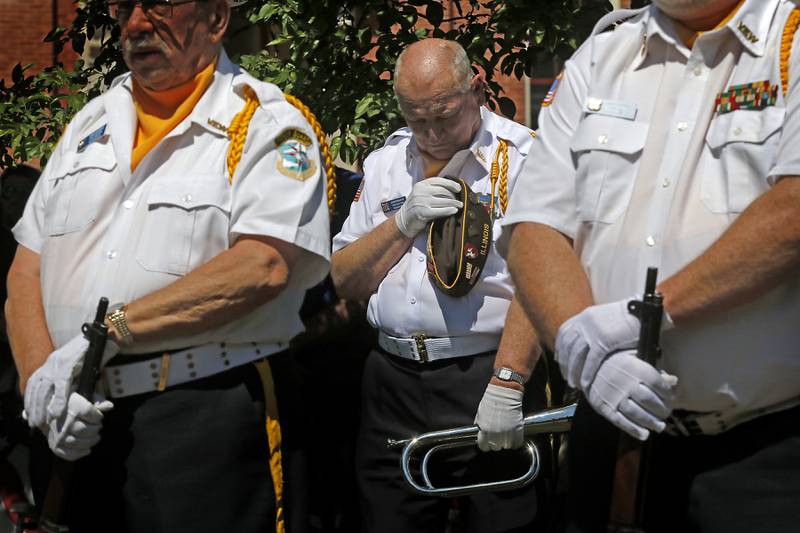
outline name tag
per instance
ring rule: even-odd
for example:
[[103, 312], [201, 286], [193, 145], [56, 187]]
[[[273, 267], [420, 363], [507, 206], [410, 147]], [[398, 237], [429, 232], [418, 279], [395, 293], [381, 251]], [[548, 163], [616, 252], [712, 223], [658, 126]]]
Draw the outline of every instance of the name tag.
[[607, 100], [592, 97], [588, 97], [585, 103], [583, 111], [587, 113], [603, 115], [630, 120], [635, 120], [638, 110], [637, 106], [633, 103], [621, 101]]
[[105, 133], [106, 129], [106, 125], [104, 125], [99, 128], [80, 141], [77, 147], [77, 151], [80, 152], [84, 151], [89, 145], [95, 142], [100, 140], [105, 141], [109, 137]]
[[405, 195], [391, 200], [381, 202], [382, 211], [387, 214], [401, 208], [406, 199]]

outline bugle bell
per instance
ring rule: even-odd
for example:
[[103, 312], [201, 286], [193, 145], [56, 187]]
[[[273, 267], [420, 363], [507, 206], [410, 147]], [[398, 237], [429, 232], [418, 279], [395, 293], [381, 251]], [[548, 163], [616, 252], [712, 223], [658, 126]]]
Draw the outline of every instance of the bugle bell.
[[[532, 482], [538, 475], [541, 467], [538, 447], [530, 440], [526, 440], [524, 447], [529, 456], [530, 464], [526, 472], [520, 476], [505, 480], [444, 487], [435, 487], [430, 479], [428, 468], [431, 458], [435, 453], [445, 450], [476, 445], [479, 428], [475, 425], [424, 433], [410, 439], [400, 440], [388, 439], [387, 444], [390, 448], [402, 447], [401, 467], [405, 480], [414, 491], [420, 494], [429, 496], [450, 497], [461, 496], [483, 492], [506, 490], [523, 487]], [[526, 437], [541, 434], [568, 432], [577, 406], [573, 404], [528, 415], [523, 421], [523, 430]], [[429, 447], [422, 458], [420, 472], [422, 483], [417, 480], [411, 469], [411, 462], [417, 449]]]

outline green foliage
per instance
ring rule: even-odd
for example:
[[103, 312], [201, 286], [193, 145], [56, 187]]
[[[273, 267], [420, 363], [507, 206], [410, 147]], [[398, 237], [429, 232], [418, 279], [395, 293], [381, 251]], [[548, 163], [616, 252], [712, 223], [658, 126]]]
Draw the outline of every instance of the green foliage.
[[15, 65], [10, 80], [0, 80], [0, 144], [4, 149], [0, 151], [0, 169], [39, 158], [43, 165], [54, 148], [64, 129], [76, 112], [82, 108], [89, 99], [99, 94], [114, 77], [125, 70], [117, 44], [119, 31], [108, 17], [104, 1], [90, 0], [77, 10], [74, 22], [70, 29], [57, 28], [45, 37], [45, 42], [50, 43], [58, 54], [68, 47], [80, 56], [83, 52], [87, 41], [96, 37], [100, 44], [100, 52], [91, 66], [78, 59], [73, 68], [67, 69], [60, 63], [37, 72], [32, 72], [33, 65]]
[[388, 135], [403, 122], [393, 95], [391, 75], [397, 56], [407, 44], [426, 37], [438, 37], [460, 41], [473, 62], [485, 73], [490, 107], [510, 117], [516, 112], [513, 100], [499, 95], [502, 88], [496, 77], [497, 72], [518, 78], [532, 71], [538, 58], [555, 56], [566, 58], [588, 34], [594, 24], [611, 6], [605, 2], [572, 0], [475, 0], [459, 2], [443, 2], [435, 0], [349, 0], [276, 0], [249, 3], [248, 13], [250, 22], [266, 26], [271, 39], [266, 47], [254, 54], [240, 56], [241, 63], [258, 77], [275, 83], [303, 100], [314, 110], [326, 132], [340, 132], [331, 145], [333, 153], [349, 163], [383, 143]]
[[[490, 107], [512, 117], [515, 111], [514, 102], [500, 95], [502, 88], [496, 77], [498, 72], [518, 78], [531, 71], [541, 57], [567, 57], [589, 32], [594, 23], [611, 6], [603, 0], [468, 0], [453, 3], [434, 0], [252, 0], [242, 7], [250, 23], [261, 28], [267, 44], [258, 50], [247, 50], [236, 59], [255, 76], [274, 83], [304, 101], [314, 111], [327, 133], [338, 133], [331, 142], [333, 153], [352, 163], [377, 146], [403, 122], [393, 95], [391, 75], [397, 56], [407, 44], [428, 36], [459, 40], [474, 63], [486, 74]], [[103, 0], [87, 0], [81, 9], [70, 31], [58, 30], [48, 37], [62, 47], [68, 44], [80, 54], [87, 40], [97, 35], [102, 39], [101, 53], [92, 67], [79, 61], [74, 71], [65, 71], [61, 64], [32, 76], [19, 65], [9, 87], [0, 81], [0, 143], [11, 151], [0, 155], [0, 166], [48, 155], [68, 120], [88, 99], [103, 90], [111, 78], [124, 70], [117, 43], [119, 31], [107, 16]]]

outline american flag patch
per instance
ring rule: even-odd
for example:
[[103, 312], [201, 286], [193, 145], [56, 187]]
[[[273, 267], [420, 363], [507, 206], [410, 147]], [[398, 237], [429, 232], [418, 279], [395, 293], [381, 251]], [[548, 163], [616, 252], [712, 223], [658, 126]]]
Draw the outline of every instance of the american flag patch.
[[558, 90], [563, 74], [563, 70], [554, 80], [541, 104], [542, 108], [550, 105], [554, 99]]
[[358, 202], [360, 199], [361, 195], [364, 185], [364, 178], [362, 178], [360, 182], [353, 198], [353, 202]]

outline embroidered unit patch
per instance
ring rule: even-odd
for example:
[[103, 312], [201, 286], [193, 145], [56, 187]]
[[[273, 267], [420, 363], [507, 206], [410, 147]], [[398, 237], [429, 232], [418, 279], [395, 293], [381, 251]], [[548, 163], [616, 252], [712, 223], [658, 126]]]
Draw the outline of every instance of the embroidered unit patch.
[[748, 110], [761, 110], [767, 107], [775, 105], [777, 99], [778, 89], [778, 85], [771, 85], [768, 80], [732, 86], [717, 96], [715, 103], [715, 111], [719, 114], [725, 114], [739, 109]]
[[489, 194], [478, 194], [478, 201], [494, 219], [500, 217], [499, 208], [500, 202], [497, 196], [494, 197], [494, 213], [492, 213], [492, 196]]
[[310, 137], [301, 131], [296, 129], [288, 129], [277, 136], [275, 141], [278, 148], [279, 157], [276, 166], [278, 171], [287, 176], [297, 180], [304, 181], [315, 173], [317, 169], [315, 161], [308, 156], [308, 148], [313, 145]]
[[543, 107], [549, 106], [554, 100], [560, 84], [563, 74], [563, 70], [555, 79], [546, 94], [544, 99], [541, 104], [542, 108]]

